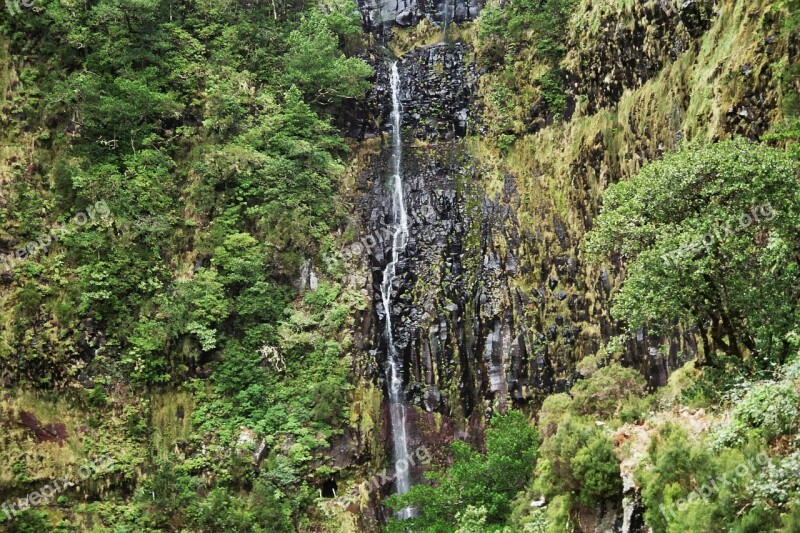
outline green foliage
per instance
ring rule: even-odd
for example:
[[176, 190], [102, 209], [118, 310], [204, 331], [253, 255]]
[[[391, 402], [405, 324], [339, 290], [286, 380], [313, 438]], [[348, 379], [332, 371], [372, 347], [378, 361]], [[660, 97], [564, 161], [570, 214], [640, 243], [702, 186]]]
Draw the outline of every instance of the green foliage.
[[455, 533], [481, 533], [486, 531], [486, 509], [482, 507], [478, 508], [469, 505], [465, 511], [460, 513], [456, 516], [458, 527]]
[[[7, 524], [4, 525], [4, 530], [10, 533], [40, 533], [44, 531], [53, 531], [49, 528], [47, 515], [45, 512], [32, 509], [22, 512]], [[5, 514], [0, 521], [0, 525], [6, 521]]]
[[[342, 0], [273, 2], [130, 0], [100, 0], [86, 4], [41, 0], [34, 9], [0, 21], [4, 65], [21, 77], [7, 92], [16, 99], [0, 118], [14, 135], [38, 131], [29, 170], [10, 176], [8, 206], [3, 215], [4, 240], [14, 245], [36, 238], [102, 199], [111, 213], [70, 233], [34, 262], [21, 265], [8, 292], [8, 349], [19, 355], [2, 375], [3, 383], [28, 380], [37, 386], [70, 391], [78, 375], [94, 380], [94, 390], [77, 396], [91, 408], [121, 413], [125, 444], [150, 441], [155, 429], [145, 409], [133, 408], [131, 397], [148, 397], [151, 386], [176, 387], [187, 380], [196, 404], [188, 437], [177, 444], [182, 458], [129, 467], [122, 488], [137, 496], [126, 505], [108, 505], [96, 520], [124, 531], [292, 531], [304, 525], [300, 517], [313, 501], [313, 461], [323, 461], [330, 439], [344, 430], [350, 386], [343, 356], [351, 342], [347, 333], [352, 309], [364, 307], [361, 296], [324, 283], [316, 294], [301, 294], [292, 285], [302, 264], [312, 258], [338, 221], [337, 188], [348, 147], [333, 123], [348, 101], [365, 93], [372, 70], [356, 56], [365, 48], [356, 4]], [[92, 437], [117, 417], [91, 418]], [[252, 461], [255, 446], [264, 444], [260, 477]], [[103, 487], [113, 494], [120, 486]]]
[[[544, 59], [556, 64], [565, 54], [564, 42], [565, 34], [564, 29], [575, 5], [576, 0], [512, 0], [503, 4], [491, 2], [482, 13], [478, 35], [482, 45], [497, 49], [507, 49], [523, 42], [533, 43], [536, 52]], [[491, 60], [494, 55], [490, 52], [486, 59]]]
[[[541, 454], [533, 482], [518, 496], [511, 522], [514, 527], [535, 531], [552, 531], [568, 529], [568, 524], [589, 510], [599, 509], [610, 503], [618, 505], [622, 498], [622, 480], [618, 455], [621, 450], [616, 449], [610, 429], [626, 422], [638, 422], [644, 419], [653, 403], [653, 398], [645, 397], [646, 383], [639, 373], [615, 363], [599, 368], [603, 360], [600, 356], [591, 356], [582, 362], [581, 373], [589, 376], [574, 385], [569, 394], [563, 393], [546, 397], [538, 413], [538, 429], [542, 437]], [[544, 497], [548, 506], [541, 508], [532, 508], [530, 503]]]
[[800, 469], [800, 450], [795, 450], [786, 456], [773, 458], [765, 467], [752, 485], [753, 498], [756, 502], [781, 509], [785, 509], [795, 502], [800, 494], [800, 477], [798, 473]]
[[642, 500], [646, 507], [645, 518], [648, 525], [656, 531], [667, 531], [667, 516], [659, 510], [661, 505], [670, 505], [680, 498], [686, 497], [691, 490], [700, 486], [702, 482], [713, 474], [711, 457], [708, 451], [689, 440], [687, 433], [678, 427], [668, 424], [661, 428], [657, 437], [652, 441], [649, 449], [651, 468], [638, 472], [642, 485]]
[[184, 508], [193, 500], [197, 498], [197, 492], [200, 487], [200, 480], [177, 470], [171, 461], [164, 461], [156, 464], [153, 470], [153, 474], [142, 487], [135, 498], [147, 505], [147, 517], [146, 521], [149, 527], [158, 528], [163, 528], [167, 527], [171, 518], [183, 512]]
[[[423, 531], [454, 532], [460, 527], [464, 531], [473, 531], [479, 527], [485, 527], [485, 532], [505, 523], [510, 513], [512, 499], [526, 484], [532, 472], [538, 456], [539, 439], [523, 414], [513, 410], [506, 415], [495, 418], [486, 433], [486, 453], [482, 454], [459, 442], [452, 443], [453, 465], [443, 473], [433, 473], [430, 477], [436, 485], [416, 485], [406, 495], [391, 497], [388, 503], [393, 509], [401, 509], [410, 505], [417, 508], [419, 516], [406, 520], [390, 520], [388, 531]], [[460, 523], [453, 523], [453, 517], [460, 514]]]
[[796, 428], [797, 422], [800, 415], [800, 400], [797, 393], [795, 383], [789, 382], [766, 383], [756, 386], [750, 390], [744, 398], [735, 405], [730, 423], [722, 429], [718, 444], [726, 446], [745, 444], [748, 434], [753, 430], [766, 441], [771, 441], [781, 436], [792, 433]]
[[327, 17], [320, 13], [313, 11], [305, 17], [299, 28], [290, 34], [287, 42], [289, 49], [284, 57], [285, 70], [283, 78], [284, 85], [297, 87], [312, 101], [319, 104], [339, 103], [343, 100], [354, 98], [364, 93], [369, 85], [367, 80], [372, 74], [372, 69], [360, 59], [344, 57], [338, 48], [341, 39], [360, 33], [360, 17], [355, 3], [350, 2], [345, 4], [340, 3], [337, 10]]
[[[625, 282], [614, 298], [613, 315], [632, 328], [644, 326], [666, 330], [678, 323], [701, 326], [711, 337], [713, 348], [738, 356], [751, 352], [764, 365], [785, 360], [789, 349], [787, 338], [798, 318], [797, 302], [798, 262], [794, 252], [799, 242], [797, 229], [800, 212], [800, 190], [797, 186], [795, 163], [783, 152], [739, 140], [704, 146], [690, 146], [647, 165], [635, 178], [609, 187], [604, 197], [604, 207], [585, 243], [586, 252], [597, 259], [618, 253], [629, 262]], [[706, 346], [707, 357], [712, 349]]]
[[589, 439], [584, 447], [580, 449], [570, 462], [573, 474], [580, 485], [580, 489], [577, 496], [578, 502], [589, 508], [593, 507], [611, 495], [621, 493], [621, 481], [618, 461], [615, 452], [613, 443], [607, 436], [596, 433]]
[[488, 73], [481, 78], [486, 90], [487, 115], [491, 118], [488, 125], [492, 134], [497, 136], [498, 147], [505, 153], [510, 149], [516, 136], [540, 127], [549, 122], [562, 120], [567, 109], [567, 90], [560, 64], [565, 55], [566, 27], [577, 0], [512, 0], [507, 2], [489, 1], [480, 14], [478, 29], [478, 59], [487, 69]]
[[539, 82], [542, 93], [542, 98], [551, 113], [558, 121], [563, 114], [566, 108], [566, 98], [564, 82], [561, 78], [557, 76], [555, 72], [551, 70], [539, 79]]
[[[27, 179], [18, 182], [11, 217], [26, 221], [20, 239], [35, 237], [69, 214], [102, 199], [109, 206], [110, 216], [70, 234], [57, 249], [63, 254], [57, 270], [38, 273], [43, 284], [71, 283], [67, 301], [58, 302], [63, 338], [73, 337], [80, 321], [90, 318], [111, 337], [103, 345], [110, 359], [120, 361], [119, 371], [142, 384], [168, 382], [224, 343], [224, 336], [261, 335], [286, 301], [286, 272], [296, 272], [302, 256], [311, 256], [335, 219], [335, 184], [343, 168], [339, 159], [346, 149], [329, 116], [311, 108], [324, 101], [326, 113], [339, 113], [340, 106], [302, 83], [303, 78], [352, 97], [364, 92], [370, 71], [364, 62], [342, 54], [360, 51], [360, 23], [354, 3], [334, 2], [322, 7], [303, 2], [245, 5], [232, 1], [178, 5], [160, 0], [122, 2], [103, 0], [79, 8], [45, 1], [35, 16], [14, 17], [1, 23], [10, 40], [10, 53], [36, 65], [25, 70], [24, 83], [38, 98], [27, 98], [27, 112], [19, 116], [25, 128], [44, 131], [54, 150], [37, 164], [54, 178], [53, 191], [31, 187]], [[228, 301], [230, 285], [206, 267], [178, 280], [175, 274], [193, 249], [201, 251], [197, 261], [204, 267], [229, 235], [247, 234], [266, 244], [252, 249], [273, 261], [256, 263], [233, 290], [238, 301]], [[30, 216], [44, 211], [54, 205], [50, 221]], [[317, 59], [316, 63], [298, 64], [298, 53]], [[42, 301], [35, 309], [46, 312], [56, 305]], [[41, 36], [34, 50], [29, 48], [31, 34]], [[276, 303], [255, 312], [259, 300]], [[52, 359], [45, 353], [30, 353], [29, 358]], [[177, 303], [163, 296], [177, 292]], [[294, 85], [310, 90], [305, 97]], [[20, 337], [28, 329], [20, 322]], [[208, 290], [207, 299], [195, 297]]]
[[781, 516], [782, 528], [779, 529], [780, 533], [800, 533], [800, 504], [795, 504], [788, 513]]
[[731, 533], [760, 533], [766, 531], [774, 531], [777, 525], [775, 513], [761, 506], [755, 506], [734, 523], [733, 527], [730, 529]]
[[579, 503], [587, 508], [597, 508], [607, 500], [617, 498], [622, 489], [618, 460], [615, 454], [613, 444], [603, 430], [589, 425], [579, 418], [567, 415], [561, 421], [555, 434], [544, 441], [541, 447], [543, 462], [537, 475], [542, 478], [537, 480], [545, 496], [549, 498], [562, 494], [575, 494]]
[[597, 371], [589, 378], [578, 382], [571, 391], [573, 398], [573, 407], [576, 412], [583, 415], [593, 414], [603, 418], [609, 418], [620, 411], [626, 401], [644, 396], [646, 385], [644, 378], [635, 370], [623, 367], [616, 362]]
[[539, 412], [538, 428], [541, 435], [545, 438], [552, 436], [556, 431], [562, 418], [571, 411], [572, 405], [572, 399], [567, 393], [560, 393], [547, 396], [542, 405]]
[[[800, 119], [795, 117], [800, 117], [800, 103], [797, 104], [798, 110], [789, 115], [793, 118], [788, 118], [773, 128], [771, 132], [763, 137], [763, 140], [775, 143], [786, 144], [788, 152], [793, 159], [800, 159]], [[800, 79], [800, 73], [796, 76]]]
[[656, 532], [700, 532], [719, 529], [733, 531], [775, 531], [780, 523], [780, 511], [796, 492], [796, 486], [786, 482], [784, 474], [768, 462], [765, 447], [756, 441], [738, 448], [726, 448], [713, 452], [703, 440], [688, 435], [682, 428], [668, 424], [662, 427], [650, 446], [648, 464], [641, 466], [637, 474], [642, 487], [642, 500], [646, 508], [645, 521]]

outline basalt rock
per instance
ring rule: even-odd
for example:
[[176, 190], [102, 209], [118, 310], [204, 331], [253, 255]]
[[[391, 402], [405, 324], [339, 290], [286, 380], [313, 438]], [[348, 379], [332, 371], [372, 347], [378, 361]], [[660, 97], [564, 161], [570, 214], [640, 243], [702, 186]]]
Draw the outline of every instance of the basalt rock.
[[395, 26], [405, 27], [414, 25], [425, 19], [438, 24], [453, 22], [460, 23], [473, 20], [477, 17], [483, 5], [483, 0], [358, 0], [365, 28], [376, 33], [381, 33]]
[[[441, 43], [414, 49], [397, 62], [402, 81], [400, 95], [403, 113], [403, 129], [420, 140], [452, 140], [475, 131], [476, 122], [472, 109], [474, 102], [474, 90], [478, 77], [474, 61], [468, 61], [470, 47], [463, 43]], [[390, 72], [389, 65], [392, 60], [385, 53], [375, 49], [365, 57], [374, 69], [373, 85], [365, 97], [354, 104], [352, 111], [339, 115], [339, 125], [352, 139], [361, 140], [384, 135], [390, 128], [391, 105]]]
[[[515, 289], [512, 280], [521, 260], [512, 250], [520, 247], [518, 226], [513, 209], [489, 197], [475, 187], [477, 172], [461, 141], [439, 142], [434, 149], [406, 149], [403, 165], [407, 207], [410, 218], [410, 234], [404, 258], [398, 265], [397, 282], [393, 288], [392, 320], [396, 348], [402, 352], [406, 367], [406, 400], [424, 410], [463, 419], [476, 414], [483, 416], [496, 408], [504, 410], [512, 400], [529, 400], [535, 392], [552, 390], [554, 379], [547, 349], [539, 347], [540, 334], [526, 325], [525, 312], [532, 304], [532, 300]], [[383, 227], [390, 219], [391, 201], [385, 190], [385, 173], [378, 169], [367, 180], [360, 207], [364, 222], [374, 235], [388, 235]], [[381, 333], [386, 315], [378, 295], [390, 243], [388, 237], [379, 247], [385, 250], [371, 255], [372, 291], [378, 321], [373, 324], [374, 351], [383, 366], [386, 352]], [[388, 165], [388, 154], [383, 154], [383, 162]]]
[[711, 0], [688, 0], [681, 2], [650, 2], [634, 3], [632, 12], [624, 14], [611, 5], [599, 4], [588, 15], [582, 31], [571, 36], [567, 48], [571, 51], [568, 56], [567, 81], [574, 95], [584, 95], [587, 99], [587, 109], [589, 113], [616, 104], [626, 89], [635, 89], [656, 75], [664, 66], [695, 45], [697, 40], [709, 27], [714, 14]]

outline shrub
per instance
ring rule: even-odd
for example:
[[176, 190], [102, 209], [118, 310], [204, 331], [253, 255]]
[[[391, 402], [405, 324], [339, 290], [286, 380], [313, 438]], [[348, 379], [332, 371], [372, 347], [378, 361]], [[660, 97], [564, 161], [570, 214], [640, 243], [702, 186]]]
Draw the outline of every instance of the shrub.
[[646, 383], [643, 377], [635, 370], [623, 367], [616, 362], [597, 371], [588, 379], [579, 382], [572, 388], [573, 404], [576, 412], [585, 415], [595, 415], [604, 418], [608, 418], [619, 412], [626, 400], [643, 396], [645, 392]]
[[788, 381], [783, 383], [767, 383], [759, 385], [748, 392], [746, 396], [735, 405], [730, 423], [720, 431], [717, 442], [717, 446], [729, 446], [735, 444], [742, 444], [746, 442], [748, 432], [753, 431], [768, 441], [789, 433], [795, 428], [798, 418], [799, 399], [793, 383]]
[[622, 481], [620, 475], [619, 463], [614, 449], [614, 445], [607, 436], [596, 431], [586, 444], [570, 461], [573, 473], [580, 486], [577, 499], [584, 506], [588, 508], [598, 507], [600, 503], [610, 498], [614, 498], [622, 493]]
[[578, 503], [587, 508], [596, 508], [609, 499], [621, 497], [622, 483], [620, 476], [619, 462], [614, 451], [614, 445], [603, 431], [576, 417], [567, 415], [561, 422], [556, 433], [542, 444], [542, 456], [545, 460], [539, 470], [541, 488], [548, 498], [567, 493], [578, 494]]

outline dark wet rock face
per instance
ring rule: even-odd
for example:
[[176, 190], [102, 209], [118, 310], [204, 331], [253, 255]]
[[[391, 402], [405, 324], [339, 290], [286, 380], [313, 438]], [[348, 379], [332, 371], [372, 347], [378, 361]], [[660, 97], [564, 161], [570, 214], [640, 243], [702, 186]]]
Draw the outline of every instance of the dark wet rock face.
[[406, 27], [414, 25], [425, 19], [438, 24], [443, 24], [447, 22], [455, 22], [459, 23], [476, 19], [483, 4], [483, 0], [358, 0], [358, 5], [361, 10], [365, 27], [374, 32], [380, 32], [394, 26]]
[[[513, 287], [513, 279], [524, 266], [514, 250], [520, 249], [520, 235], [513, 205], [518, 203], [514, 178], [508, 175], [504, 197], [489, 198], [476, 187], [480, 173], [455, 129], [450, 131], [453, 141], [440, 139], [435, 144], [415, 149], [405, 146], [403, 169], [406, 199], [410, 220], [410, 234], [403, 261], [398, 265], [391, 312], [396, 348], [403, 353], [406, 399], [424, 412], [436, 412], [462, 420], [475, 415], [483, 416], [496, 408], [503, 410], [513, 400], [529, 399], [535, 392], [552, 390], [554, 381], [547, 350], [539, 348], [541, 335], [525, 326], [525, 310], [535, 303]], [[361, 217], [369, 234], [385, 236], [370, 256], [373, 302], [377, 320], [372, 326], [373, 352], [382, 367], [387, 350], [381, 334], [386, 314], [379, 293], [384, 268], [390, 257], [391, 198], [387, 191], [388, 146], [372, 165], [368, 175], [362, 177]], [[434, 135], [437, 130], [409, 127], [418, 135]], [[409, 83], [408, 101], [412, 101], [414, 83]]]
[[452, 140], [457, 137], [463, 137], [472, 126], [470, 122], [470, 111], [473, 99], [473, 89], [477, 78], [474, 62], [466, 63], [466, 57], [469, 52], [469, 47], [462, 43], [434, 45], [416, 49], [404, 57], [398, 66], [401, 74], [401, 101], [403, 109], [403, 126], [418, 138], [431, 141], [438, 139]]
[[[475, 186], [478, 172], [461, 139], [470, 128], [470, 106], [475, 77], [473, 65], [464, 63], [469, 51], [464, 44], [441, 44], [415, 50], [399, 62], [405, 145], [402, 168], [406, 203], [410, 219], [409, 238], [393, 287], [392, 321], [395, 346], [403, 354], [406, 400], [423, 410], [466, 419], [493, 398], [505, 406], [509, 392], [507, 368], [514, 360], [517, 367], [527, 365], [525, 342], [519, 332], [509, 280], [520, 260], [498, 251], [495, 232], [501, 232], [503, 241], [518, 239], [512, 209], [485, 198]], [[361, 216], [367, 234], [384, 236], [384, 241], [371, 253], [370, 262], [376, 320], [371, 337], [376, 341], [374, 352], [379, 359], [387, 354], [382, 332], [386, 312], [379, 296], [384, 268], [391, 257], [391, 197], [387, 188], [390, 147], [386, 146], [362, 181]], [[413, 137], [435, 143], [411, 149]], [[512, 388], [520, 386], [517, 379]]]
[[[429, 141], [442, 140], [452, 140], [475, 131], [476, 121], [471, 111], [474, 101], [474, 91], [478, 76], [473, 61], [468, 61], [470, 47], [462, 43], [441, 43], [414, 49], [397, 62], [401, 78], [400, 97], [403, 111], [402, 122], [405, 137]], [[347, 123], [341, 125], [354, 138], [360, 140], [386, 134], [391, 128], [391, 90], [389, 84], [389, 60], [382, 54], [377, 54], [371, 64], [375, 72], [374, 84], [363, 102], [359, 102]]]
[[[409, 238], [393, 287], [392, 320], [396, 348], [403, 354], [406, 400], [426, 412], [436, 412], [462, 420], [504, 409], [512, 403], [538, 400], [549, 393], [567, 391], [580, 376], [574, 375], [574, 365], [581, 357], [597, 352], [601, 340], [620, 333], [609, 317], [612, 282], [604, 270], [596, 280], [585, 277], [586, 268], [571, 251], [577, 248], [576, 238], [556, 215], [522, 226], [516, 215], [520, 206], [516, 175], [505, 174], [499, 191], [489, 194], [478, 185], [487, 181], [471, 156], [462, 138], [473, 129], [473, 98], [477, 77], [467, 44], [442, 44], [413, 49], [398, 62], [404, 146], [402, 167], [405, 199], [410, 219]], [[391, 195], [388, 186], [391, 150], [390, 135], [383, 134], [383, 146], [360, 179], [359, 213], [363, 235], [380, 236], [380, 243], [370, 249], [369, 262], [374, 317], [363, 348], [376, 358], [369, 375], [382, 381], [387, 350], [382, 335], [386, 317], [379, 291], [385, 266], [391, 258]], [[665, 383], [671, 368], [679, 367], [687, 353], [695, 353], [691, 335], [672, 343], [666, 357], [658, 350], [668, 339], [643, 334], [629, 342], [626, 363], [644, 372], [652, 386]], [[391, 96], [388, 63], [378, 63], [371, 101], [383, 103], [378, 121], [388, 132]], [[552, 237], [543, 236], [539, 224], [553, 227]], [[587, 153], [587, 166], [592, 164], [593, 153]], [[414, 138], [427, 142], [414, 147]], [[586, 324], [598, 324], [590, 333]]]

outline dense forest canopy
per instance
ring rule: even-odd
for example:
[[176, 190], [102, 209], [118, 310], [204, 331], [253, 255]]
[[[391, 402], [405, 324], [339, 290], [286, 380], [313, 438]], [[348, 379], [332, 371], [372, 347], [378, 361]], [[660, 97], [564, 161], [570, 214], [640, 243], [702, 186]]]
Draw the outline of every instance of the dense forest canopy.
[[[7, 0], [0, 32], [0, 531], [230, 531], [633, 532], [800, 532], [800, 186], [800, 1], [634, 2], [626, 0], [455, 0], [451, 8], [400, 0], [396, 19], [372, 23], [387, 2], [344, 0]], [[463, 263], [431, 254], [417, 233], [410, 247], [439, 278], [401, 274], [403, 305], [432, 293], [442, 300], [402, 317], [442, 341], [424, 348], [409, 334], [402, 345], [431, 366], [408, 363], [404, 394], [426, 456], [408, 493], [394, 495], [382, 344], [365, 338], [390, 311], [373, 298], [389, 254], [374, 243], [349, 253], [368, 231], [358, 210], [387, 227], [392, 219], [363, 192], [389, 174], [392, 109], [402, 118], [414, 206], [424, 194], [458, 206], [444, 216], [431, 206], [413, 218], [462, 255]], [[491, 306], [502, 308], [492, 338], [456, 334], [445, 319], [480, 328]], [[93, 461], [94, 468], [77, 489], [51, 483]], [[406, 69], [393, 96], [387, 82], [395, 60]], [[468, 75], [454, 97], [445, 86], [461, 66]], [[539, 389], [518, 383], [551, 366]], [[437, 180], [442, 159], [454, 187], [446, 191]], [[466, 125], [441, 135], [448, 112]], [[56, 494], [31, 505], [31, 495], [54, 485]], [[486, 271], [501, 270], [504, 289]]]

